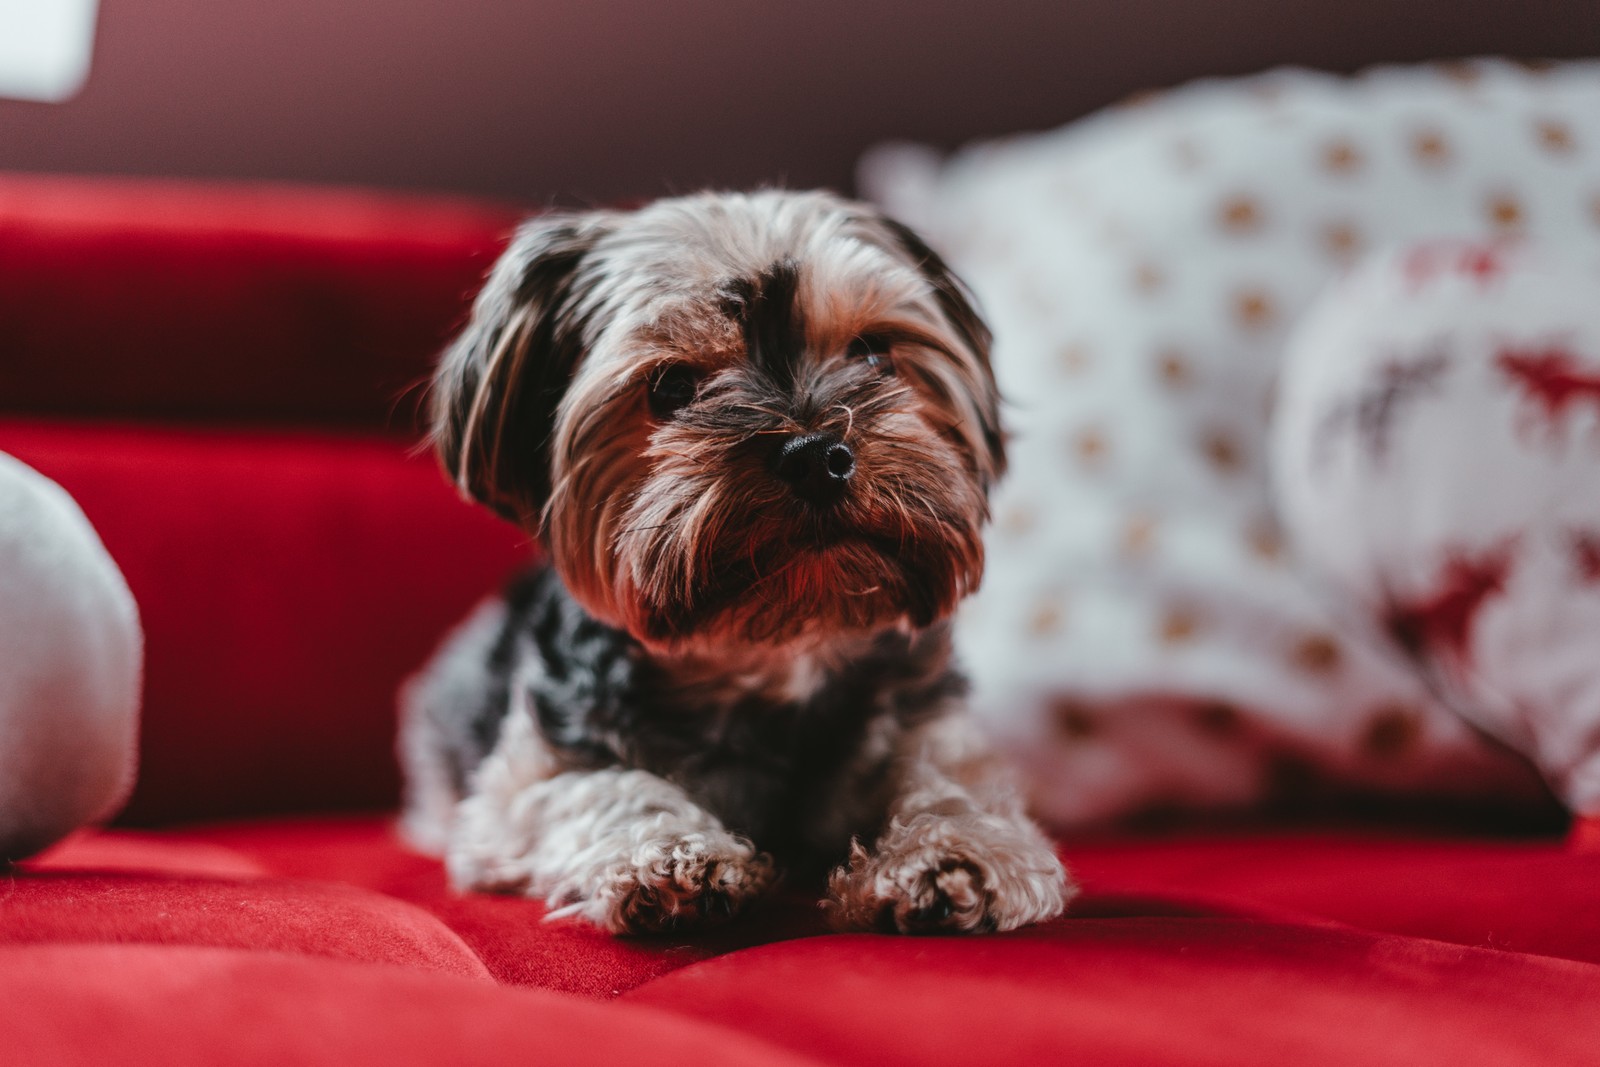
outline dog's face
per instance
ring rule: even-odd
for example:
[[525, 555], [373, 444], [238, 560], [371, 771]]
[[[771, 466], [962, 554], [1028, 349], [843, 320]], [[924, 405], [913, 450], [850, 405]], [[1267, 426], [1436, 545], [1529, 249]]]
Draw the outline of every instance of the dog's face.
[[866, 208], [828, 195], [767, 192], [668, 199], [634, 212], [544, 216], [526, 223], [492, 273], [465, 331], [445, 354], [434, 383], [434, 439], [459, 488], [541, 535], [570, 592], [594, 615], [660, 650], [769, 645], [908, 624], [923, 627], [948, 613], [980, 580], [987, 493], [1004, 462], [986, 330], [943, 263], [910, 232]]

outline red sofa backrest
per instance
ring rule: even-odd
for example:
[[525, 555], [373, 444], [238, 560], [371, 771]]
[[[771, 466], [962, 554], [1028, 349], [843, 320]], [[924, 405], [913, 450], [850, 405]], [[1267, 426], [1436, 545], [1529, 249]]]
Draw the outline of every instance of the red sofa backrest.
[[395, 689], [457, 619], [531, 553], [527, 536], [456, 497], [429, 455], [417, 453], [413, 402], [395, 403], [403, 388], [424, 378], [435, 352], [454, 328], [518, 213], [496, 206], [314, 190], [199, 187], [0, 176], [0, 445], [72, 491], [123, 570], [140, 605], [148, 643], [140, 779], [123, 821], [138, 823], [392, 805], [399, 785], [392, 752]]
[[266, 185], [211, 185], [0, 174], [0, 412], [233, 423], [360, 426], [411, 432], [419, 385], [521, 213], [512, 207], [464, 200]]

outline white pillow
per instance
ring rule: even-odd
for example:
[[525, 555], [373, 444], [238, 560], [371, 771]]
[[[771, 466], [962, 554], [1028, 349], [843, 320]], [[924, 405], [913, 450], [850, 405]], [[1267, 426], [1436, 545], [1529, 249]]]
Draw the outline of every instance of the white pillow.
[[1523, 248], [1435, 243], [1374, 259], [1320, 302], [1299, 329], [1286, 359], [1273, 452], [1284, 521], [1297, 554], [1345, 605], [1382, 629], [1454, 708], [1532, 758], [1561, 797], [1580, 815], [1600, 816], [1600, 270], [1580, 268]]
[[1101, 819], [1155, 806], [1239, 807], [1320, 782], [1431, 793], [1519, 791], [1528, 781], [1521, 765], [1480, 741], [1372, 641], [1347, 637], [1285, 560], [1266, 471], [1267, 409], [1286, 333], [1316, 292], [1369, 247], [1440, 235], [1528, 234], [1588, 256], [1600, 246], [1600, 63], [1575, 63], [1536, 73], [1501, 61], [1378, 71], [1350, 80], [1298, 71], [1198, 84], [1047, 133], [974, 147], [942, 166], [925, 149], [884, 148], [863, 161], [866, 191], [929, 238], [975, 290], [996, 332], [996, 371], [1010, 403], [1012, 474], [998, 493], [987, 580], [958, 627], [979, 713], [1032, 771], [1039, 811], [1061, 825]]
[[0, 865], [36, 852], [84, 824], [111, 817], [124, 801], [134, 781], [144, 640], [135, 603], [122, 575], [78, 506], [61, 487], [10, 456], [0, 452]]

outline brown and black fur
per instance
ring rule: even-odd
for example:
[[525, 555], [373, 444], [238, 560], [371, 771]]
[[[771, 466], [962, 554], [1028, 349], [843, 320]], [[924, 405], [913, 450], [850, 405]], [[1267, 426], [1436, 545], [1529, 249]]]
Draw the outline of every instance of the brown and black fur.
[[614, 930], [661, 929], [730, 912], [771, 883], [777, 867], [835, 864], [828, 905], [840, 925], [971, 930], [1007, 928], [1059, 912], [1068, 889], [1059, 863], [962, 715], [963, 681], [951, 664], [947, 618], [981, 579], [988, 491], [1005, 466], [987, 331], [957, 279], [914, 233], [866, 208], [819, 192], [698, 195], [623, 213], [548, 216], [525, 224], [491, 275], [467, 328], [442, 359], [434, 389], [434, 444], [459, 489], [538, 535], [550, 560], [464, 626], [406, 691], [403, 748], [412, 784], [408, 825], [446, 853], [458, 885], [532, 893]]

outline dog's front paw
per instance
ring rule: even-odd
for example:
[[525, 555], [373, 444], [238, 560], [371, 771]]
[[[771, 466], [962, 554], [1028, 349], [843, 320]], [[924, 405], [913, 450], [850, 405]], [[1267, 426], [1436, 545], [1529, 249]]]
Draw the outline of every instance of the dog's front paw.
[[772, 859], [744, 840], [726, 832], [698, 832], [646, 840], [610, 868], [593, 898], [573, 908], [607, 929], [617, 933], [653, 933], [680, 930], [711, 924], [733, 917], [774, 882]]
[[896, 821], [872, 852], [854, 844], [849, 863], [835, 870], [829, 880], [829, 898], [824, 903], [835, 928], [907, 933], [971, 933], [1005, 931], [1060, 915], [1074, 890], [1061, 863], [1042, 836], [1030, 826], [1020, 828], [989, 816], [975, 814], [958, 816], [919, 815], [907, 821]]

